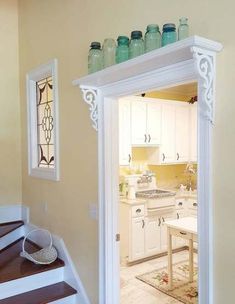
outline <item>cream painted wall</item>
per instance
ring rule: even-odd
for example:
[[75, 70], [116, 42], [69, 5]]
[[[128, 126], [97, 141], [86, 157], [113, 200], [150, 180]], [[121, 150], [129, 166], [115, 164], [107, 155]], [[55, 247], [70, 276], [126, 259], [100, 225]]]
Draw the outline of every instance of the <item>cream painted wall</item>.
[[[188, 0], [131, 1], [127, 0], [68, 0], [19, 0], [20, 60], [20, 74], [23, 163], [23, 201], [32, 207], [32, 219], [37, 224], [46, 226], [64, 237], [87, 290], [92, 304], [97, 303], [98, 287], [98, 259], [97, 224], [88, 217], [88, 206], [90, 202], [97, 202], [97, 133], [92, 129], [88, 109], [82, 100], [80, 91], [71, 85], [72, 80], [87, 73], [87, 54], [89, 43], [94, 40], [102, 41], [106, 37], [115, 37], [119, 34], [129, 34], [132, 29], [145, 29], [146, 24], [156, 22], [161, 25], [168, 21], [177, 22], [178, 17], [186, 15], [190, 19], [191, 32], [220, 41], [224, 44], [225, 49], [218, 57], [218, 71], [216, 122], [213, 145], [214, 151], [213, 161], [214, 209], [215, 255], [214, 266], [215, 297], [214, 304], [234, 303], [235, 264], [234, 259], [235, 246], [234, 235], [235, 209], [234, 199], [235, 195], [234, 178], [235, 165], [232, 157], [235, 152], [235, 142], [234, 138], [235, 122], [234, 115], [235, 111], [234, 94], [235, 39], [233, 34], [233, 24], [235, 4], [233, 0], [200, 0], [196, 1]], [[61, 181], [56, 183], [44, 181], [28, 177], [27, 170], [27, 159], [25, 74], [32, 68], [54, 57], [59, 59], [60, 134], [61, 164]], [[43, 214], [41, 203], [48, 202], [48, 214]]]
[[16, 203], [20, 203], [22, 198], [21, 193], [21, 165], [20, 132], [20, 115], [19, 92], [19, 76], [18, 45], [18, 11], [17, 0], [0, 0], [0, 18], [1, 22], [0, 29], [0, 110], [0, 145], [1, 149], [0, 156], [0, 205]]

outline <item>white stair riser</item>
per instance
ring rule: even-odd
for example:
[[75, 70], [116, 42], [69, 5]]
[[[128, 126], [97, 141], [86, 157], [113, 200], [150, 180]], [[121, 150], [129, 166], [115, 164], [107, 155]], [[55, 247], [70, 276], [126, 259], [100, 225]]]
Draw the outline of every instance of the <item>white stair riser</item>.
[[62, 299], [60, 299], [56, 301], [50, 302], [52, 304], [78, 304], [78, 302], [76, 300], [76, 295], [73, 295]]
[[2, 299], [30, 291], [50, 285], [58, 283], [64, 280], [64, 268], [62, 267], [57, 269], [56, 269], [29, 276], [4, 283], [0, 284], [0, 299]]
[[3, 237], [0, 238], [0, 250], [6, 247], [20, 238], [24, 236], [25, 230], [23, 225], [15, 230], [9, 233]]
[[19, 204], [15, 205], [12, 205], [0, 206], [0, 223], [12, 222], [13, 221], [23, 220], [25, 223], [28, 222], [29, 213], [29, 209], [26, 206]]

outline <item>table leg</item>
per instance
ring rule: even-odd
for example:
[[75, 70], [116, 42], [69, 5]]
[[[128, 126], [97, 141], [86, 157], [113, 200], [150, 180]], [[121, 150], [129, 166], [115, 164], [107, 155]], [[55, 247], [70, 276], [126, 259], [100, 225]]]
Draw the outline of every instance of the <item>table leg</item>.
[[194, 269], [193, 256], [194, 252], [193, 254], [193, 241], [191, 238], [189, 241], [189, 282], [193, 282], [193, 273]]
[[173, 285], [173, 281], [172, 283], [173, 280], [173, 276], [172, 261], [172, 236], [170, 232], [170, 228], [168, 226], [167, 230], [168, 244], [168, 286], [171, 291]]

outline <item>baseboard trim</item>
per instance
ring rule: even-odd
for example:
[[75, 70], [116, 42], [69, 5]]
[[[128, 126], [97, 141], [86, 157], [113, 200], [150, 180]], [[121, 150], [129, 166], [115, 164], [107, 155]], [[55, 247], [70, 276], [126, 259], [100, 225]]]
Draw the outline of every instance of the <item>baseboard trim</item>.
[[21, 203], [16, 203], [14, 204], [8, 205], [4, 205], [0, 206], [0, 223], [4, 223], [21, 220], [28, 224], [29, 220], [29, 208]]
[[[136, 261], [131, 262], [127, 262], [126, 264], [127, 266], [131, 266], [139, 264], [153, 259], [159, 258], [165, 256], [167, 256], [167, 251], [163, 252], [162, 252], [158, 254], [143, 258]], [[189, 247], [188, 246], [184, 246], [179, 248], [173, 249], [173, 254], [176, 253], [186, 250], [188, 250]]]

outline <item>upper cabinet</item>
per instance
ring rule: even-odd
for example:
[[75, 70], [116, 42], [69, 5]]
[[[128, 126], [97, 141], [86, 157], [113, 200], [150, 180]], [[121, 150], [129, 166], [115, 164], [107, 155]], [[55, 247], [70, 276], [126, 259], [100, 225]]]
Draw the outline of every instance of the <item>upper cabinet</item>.
[[195, 162], [197, 162], [197, 124], [197, 103], [192, 104], [194, 105], [190, 105], [190, 161]]
[[197, 104], [192, 105], [185, 102], [181, 102], [169, 100], [163, 100], [151, 98], [135, 97], [131, 97], [121, 100], [119, 111], [120, 135], [120, 165], [128, 165], [131, 160], [131, 146], [147, 147], [148, 161], [149, 165], [177, 164], [197, 161]]
[[190, 161], [190, 107], [188, 103], [182, 102], [164, 100], [162, 103], [162, 122], [161, 133], [162, 143], [159, 149], [150, 149], [148, 152], [149, 159], [148, 160], [149, 164], [153, 165], [185, 163]]
[[121, 99], [119, 102], [119, 164], [125, 166], [130, 164], [132, 156], [131, 143], [131, 103], [129, 100]]
[[135, 98], [131, 103], [131, 142], [133, 146], [158, 146], [161, 142], [161, 104], [157, 103], [150, 98]]
[[188, 162], [190, 157], [189, 151], [190, 145], [189, 141], [190, 135], [190, 128], [189, 124], [190, 118], [190, 114], [189, 110], [190, 110], [188, 103], [179, 102], [175, 107], [175, 145], [176, 153], [175, 158], [176, 156], [176, 162]]

